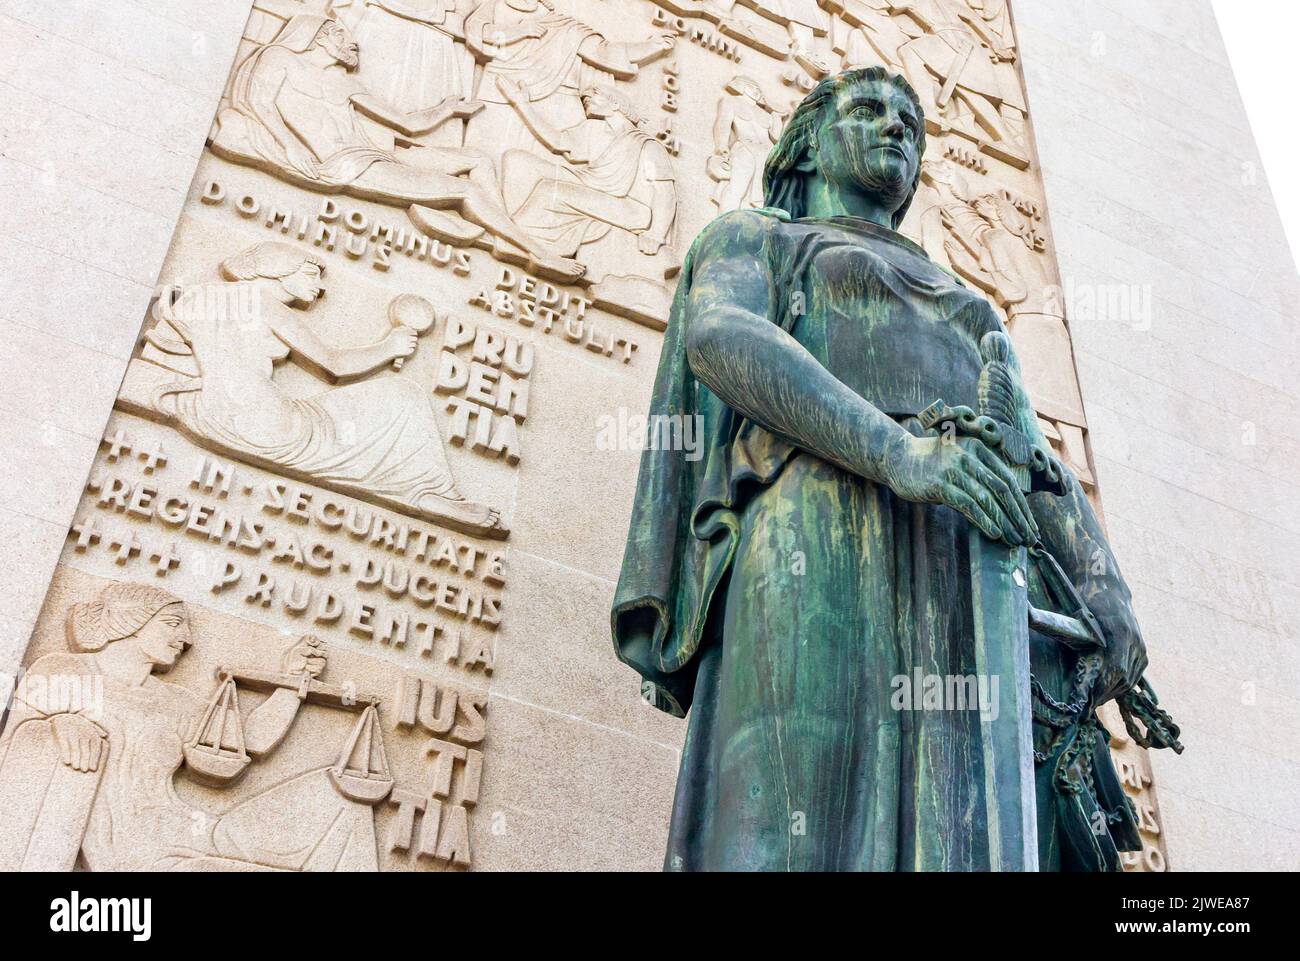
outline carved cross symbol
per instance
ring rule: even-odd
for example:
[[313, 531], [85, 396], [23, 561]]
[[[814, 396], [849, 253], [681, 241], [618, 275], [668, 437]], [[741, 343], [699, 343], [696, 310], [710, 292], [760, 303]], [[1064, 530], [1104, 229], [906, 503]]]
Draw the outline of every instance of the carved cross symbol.
[[102, 442], [109, 445], [109, 452], [106, 458], [111, 462], [115, 462], [121, 456], [130, 452], [131, 448], [123, 431], [119, 427], [111, 437], [106, 434]]
[[164, 467], [167, 463], [167, 458], [164, 454], [160, 443], [155, 442], [151, 451], [139, 451], [139, 459], [145, 462], [144, 471], [146, 474], [154, 472], [155, 468], [159, 468]]
[[75, 551], [84, 552], [92, 545], [99, 541], [102, 533], [93, 518], [83, 521], [74, 524], [70, 531], [76, 535]]
[[173, 567], [178, 567], [180, 563], [180, 558], [174, 551], [175, 543], [171, 542], [165, 548], [150, 555], [150, 560], [154, 562], [156, 567], [155, 575], [159, 577], [165, 577]]
[[140, 553], [142, 546], [133, 531], [124, 538], [113, 539], [110, 543], [110, 547], [116, 549], [115, 563], [119, 565], [125, 565], [130, 558]]

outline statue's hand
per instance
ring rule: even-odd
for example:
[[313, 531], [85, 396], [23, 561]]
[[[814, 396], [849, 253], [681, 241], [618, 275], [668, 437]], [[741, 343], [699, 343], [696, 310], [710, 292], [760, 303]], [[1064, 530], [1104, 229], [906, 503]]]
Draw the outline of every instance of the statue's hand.
[[1024, 495], [1011, 472], [994, 451], [975, 437], [920, 437], [905, 435], [886, 457], [884, 483], [898, 496], [913, 502], [944, 504], [958, 511], [990, 538], [1015, 546], [1035, 543], [1038, 539], [1038, 530]]
[[643, 232], [638, 237], [638, 248], [641, 253], [648, 256], [656, 255], [664, 243], [656, 236], [648, 232]]
[[324, 643], [316, 635], [304, 635], [287, 650], [282, 659], [282, 668], [286, 674], [303, 675], [314, 678], [319, 676], [324, 670], [327, 664], [327, 653]]
[[418, 341], [418, 333], [411, 328], [404, 326], [395, 327], [383, 342], [383, 350], [388, 361], [409, 357], [415, 352]]
[[1131, 608], [1127, 602], [1115, 600], [1113, 594], [1105, 593], [1089, 599], [1089, 607], [1100, 623], [1107, 645], [1100, 677], [1096, 683], [1097, 703], [1102, 703], [1134, 687], [1141, 678], [1148, 664], [1146, 647]]
[[658, 31], [651, 34], [648, 39], [648, 43], [670, 52], [675, 48], [676, 40], [676, 36], [672, 32], [666, 31]]
[[319, 176], [316, 162], [310, 151], [300, 144], [291, 141], [286, 147], [286, 156], [291, 167], [300, 174], [310, 180], [317, 180]]
[[106, 752], [107, 734], [100, 726], [80, 715], [63, 713], [54, 715], [50, 723], [62, 763], [78, 771], [91, 772], [98, 770]]

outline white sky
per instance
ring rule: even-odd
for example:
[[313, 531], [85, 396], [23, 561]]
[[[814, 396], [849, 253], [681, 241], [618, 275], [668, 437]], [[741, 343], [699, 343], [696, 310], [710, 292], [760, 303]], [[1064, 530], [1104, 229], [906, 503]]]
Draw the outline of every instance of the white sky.
[[1296, 116], [1294, 72], [1300, 59], [1300, 0], [1212, 0], [1212, 4], [1245, 107], [1273, 196], [1290, 244], [1293, 261], [1300, 260], [1300, 178], [1300, 136]]

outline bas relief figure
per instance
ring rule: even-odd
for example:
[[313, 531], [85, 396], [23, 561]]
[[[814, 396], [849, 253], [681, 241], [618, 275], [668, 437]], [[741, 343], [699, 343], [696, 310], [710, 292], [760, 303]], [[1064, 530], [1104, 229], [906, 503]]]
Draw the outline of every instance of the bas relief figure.
[[[490, 155], [463, 147], [412, 142], [390, 150], [372, 138], [363, 117], [406, 138], [418, 138], [452, 117], [471, 117], [483, 105], [451, 96], [428, 108], [408, 113], [367, 88], [355, 73], [362, 58], [358, 43], [338, 19], [301, 13], [289, 20], [272, 41], [255, 49], [237, 68], [230, 87], [229, 106], [219, 112], [211, 149], [227, 159], [257, 166], [298, 185], [411, 208], [412, 220], [440, 235], [465, 241], [486, 230], [503, 256], [524, 259], [537, 272], [568, 283], [581, 277], [583, 265], [554, 255], [510, 218], [502, 204], [500, 186]], [[442, 211], [451, 210], [477, 229], [466, 232]]]
[[[828, 60], [816, 49], [815, 37], [824, 37], [830, 30], [830, 15], [818, 5], [817, 0], [740, 0], [744, 5], [753, 9], [761, 16], [784, 26], [788, 34], [789, 55], [803, 66], [812, 76], [820, 78], [830, 71]], [[737, 0], [713, 0], [713, 5], [725, 16], [733, 11]]]
[[1026, 168], [1029, 161], [1024, 139], [1026, 107], [1014, 65], [1016, 54], [1005, 0], [823, 0], [837, 14], [833, 42], [845, 68], [879, 63], [903, 75], [917, 92], [932, 134], [952, 132], [980, 144], [983, 150], [1018, 168]]
[[726, 94], [719, 101], [712, 130], [714, 149], [708, 165], [709, 176], [717, 182], [712, 199], [722, 212], [749, 207], [760, 207], [763, 203], [762, 180], [763, 165], [780, 132], [781, 119], [768, 103], [759, 84], [750, 77], [737, 76], [728, 84]]
[[348, 0], [327, 5], [326, 14], [292, 13], [269, 40], [260, 40], [235, 70], [209, 145], [225, 160], [260, 168], [293, 185], [402, 207], [415, 228], [439, 241], [487, 248], [498, 260], [521, 265], [547, 280], [590, 286], [593, 301], [655, 328], [663, 327], [672, 290], [663, 282], [681, 267], [671, 242], [678, 202], [674, 159], [620, 86], [676, 45], [671, 32], [650, 31], [643, 40], [614, 41], [581, 20], [555, 10], [548, 0]]
[[1003, 191], [971, 188], [960, 170], [946, 159], [923, 161], [919, 187], [914, 202], [921, 245], [944, 267], [980, 289], [1006, 314], [1008, 330], [1021, 353], [1058, 361], [1025, 371], [1025, 384], [1039, 411], [1078, 425], [1084, 424], [1082, 401], [1070, 365], [1071, 349], [1060, 288], [1049, 275], [1049, 266], [1033, 219], [1018, 208]]
[[[361, 60], [356, 74], [364, 86], [409, 115], [434, 108], [445, 100], [468, 101], [472, 97], [474, 60], [463, 45], [465, 0], [363, 0], [333, 0], [332, 9], [351, 29], [361, 50], [384, 52]], [[444, 121], [431, 137], [432, 142], [461, 145], [464, 117]]]
[[619, 83], [636, 77], [644, 65], [672, 51], [675, 38], [668, 32], [652, 32], [644, 41], [612, 41], [582, 21], [554, 10], [547, 0], [481, 0], [466, 18], [466, 43], [481, 65], [474, 99], [485, 106], [468, 124], [465, 141], [474, 147], [500, 153], [502, 193], [508, 213], [552, 253], [584, 264], [583, 283], [593, 285], [594, 300], [658, 328], [664, 322], [671, 293], [663, 279], [676, 274], [681, 259], [671, 248], [671, 231], [677, 216], [678, 196], [673, 159]]
[[663, 251], [670, 256], [659, 272], [661, 277], [677, 264], [665, 249], [677, 210], [677, 193], [672, 161], [665, 147], [646, 129], [637, 110], [623, 95], [607, 88], [589, 87], [580, 94], [586, 120], [565, 129], [552, 128], [535, 110], [522, 84], [502, 78], [498, 84], [538, 139], [553, 153], [545, 161], [529, 150], [507, 150], [502, 159], [504, 194], [508, 208], [517, 221], [565, 256], [576, 256], [582, 246], [600, 240], [615, 227], [636, 236], [639, 253], [654, 258]]
[[[378, 870], [372, 801], [357, 801], [336, 787], [329, 767], [296, 773], [218, 814], [183, 801], [173, 781], [186, 772], [211, 785], [231, 784], [195, 769], [202, 722], [211, 718], [211, 703], [164, 678], [194, 642], [189, 616], [181, 600], [153, 586], [116, 582], [93, 601], [73, 605], [66, 619], [69, 652], [42, 656], [29, 667], [0, 740], [0, 870], [71, 870], [79, 861], [92, 870]], [[281, 662], [282, 685], [246, 717], [226, 717], [226, 734], [217, 736], [218, 746], [245, 764], [275, 751], [301, 711], [303, 690], [315, 687], [327, 664], [324, 646], [312, 636], [291, 644]], [[44, 695], [69, 681], [99, 696], [62, 701]], [[243, 728], [239, 744], [231, 743], [231, 732]]]
[[611, 41], [582, 21], [556, 11], [549, 0], [480, 0], [466, 18], [466, 43], [482, 65], [475, 98], [486, 107], [468, 123], [467, 144], [495, 151], [525, 148], [551, 161], [549, 148], [535, 138], [519, 103], [527, 103], [534, 114], [551, 129], [562, 130], [582, 124], [587, 116], [582, 92], [593, 86], [613, 87], [615, 80], [635, 78], [642, 65], [668, 53], [675, 44], [670, 33], [652, 33], [646, 40], [629, 43]]
[[[1178, 747], [1177, 731], [1144, 685], [1145, 651], [1123, 579], [1092, 508], [1073, 476], [1050, 457], [996, 308], [897, 231], [919, 185], [926, 130], [923, 101], [905, 79], [874, 66], [823, 80], [796, 108], [766, 163], [764, 208], [723, 213], [698, 236], [683, 266], [650, 407], [650, 417], [693, 418], [705, 453], [647, 450], [643, 455], [627, 548], [611, 617], [616, 651], [643, 676], [646, 696], [688, 722], [664, 867], [670, 870], [987, 870], [995, 863], [993, 834], [1003, 786], [989, 781], [989, 729], [982, 711], [906, 708], [896, 700], [898, 678], [976, 676], [989, 640], [994, 597], [976, 577], [981, 557], [1019, 558], [1011, 592], [1027, 598], [1041, 619], [1019, 620], [1025, 651], [1023, 736], [1030, 831], [1038, 840], [1023, 864], [1045, 870], [1119, 870], [1119, 852], [1140, 847], [1135, 816], [1116, 775], [1095, 709], [1117, 697], [1147, 723], [1146, 745]], [[935, 399], [963, 408], [1000, 411], [1000, 433], [952, 434], [936, 428]], [[1093, 627], [1090, 644], [1071, 646], [1045, 613], [1065, 593]], [[1014, 436], [1044, 464], [1050, 488], [1030, 484], [1007, 439]]]
[[[324, 291], [322, 258], [287, 243], [262, 242], [222, 262], [223, 283], [175, 288], [157, 304], [158, 321], [146, 334], [144, 351], [128, 375], [127, 386], [150, 371], [152, 381], [145, 413], [168, 420], [203, 445], [470, 533], [503, 538], [506, 532], [496, 508], [464, 498], [453, 481], [428, 391], [415, 379], [388, 369], [416, 351], [417, 333], [408, 326], [397, 326], [379, 342], [344, 348], [327, 343], [313, 329], [311, 307]], [[343, 382], [308, 396], [289, 396], [276, 380], [276, 366], [290, 360], [327, 382]]]
[[1026, 106], [1014, 67], [1015, 49], [1002, 31], [1006, 11], [1000, 2], [979, 3], [968, 0], [910, 0], [906, 3], [890, 3], [890, 10], [908, 15], [922, 30], [898, 49], [903, 72], [919, 95], [930, 126], [936, 133], [950, 129], [982, 141], [1006, 161], [1024, 168], [1029, 162], [1022, 141]]

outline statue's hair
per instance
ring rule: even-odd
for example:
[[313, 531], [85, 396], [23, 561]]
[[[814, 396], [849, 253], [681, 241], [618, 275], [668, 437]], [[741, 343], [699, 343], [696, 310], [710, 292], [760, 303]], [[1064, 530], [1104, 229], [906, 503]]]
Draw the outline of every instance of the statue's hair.
[[584, 87], [581, 91], [581, 96], [594, 95], [599, 95], [613, 102], [624, 115], [635, 125], [641, 127], [646, 120], [629, 97], [607, 85], [592, 84]]
[[66, 624], [67, 641], [74, 651], [84, 653], [99, 651], [112, 642], [134, 635], [160, 611], [171, 604], [181, 603], [179, 598], [158, 588], [148, 585], [129, 583], [114, 583], [105, 588], [95, 601], [74, 604], [68, 613]]
[[319, 256], [287, 243], [266, 240], [224, 260], [220, 266], [221, 276], [230, 281], [246, 281], [259, 278], [278, 279], [292, 274], [308, 263], [315, 264], [323, 274], [325, 270], [325, 263]]
[[[777, 143], [768, 156], [764, 171], [764, 194], [766, 206], [783, 209], [796, 219], [806, 215], [805, 182], [808, 175], [798, 169], [814, 140], [824, 110], [840, 89], [865, 81], [888, 81], [904, 93], [916, 109], [920, 123], [916, 143], [918, 158], [923, 157], [925, 148], [924, 113], [918, 97], [906, 79], [879, 66], [850, 69], [822, 80], [797, 106], [787, 122]], [[914, 196], [920, 180], [920, 163], [906, 198], [892, 218], [892, 226], [896, 229], [901, 223]]]
[[745, 75], [736, 75], [727, 83], [726, 88], [730, 93], [741, 94], [742, 88], [747, 87], [757, 93], [759, 102], [767, 107], [767, 99], [761, 84], [752, 77]]

